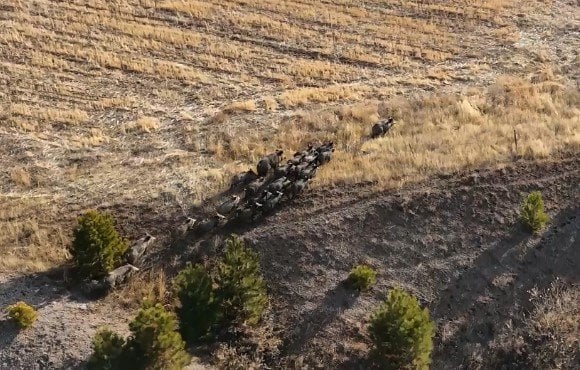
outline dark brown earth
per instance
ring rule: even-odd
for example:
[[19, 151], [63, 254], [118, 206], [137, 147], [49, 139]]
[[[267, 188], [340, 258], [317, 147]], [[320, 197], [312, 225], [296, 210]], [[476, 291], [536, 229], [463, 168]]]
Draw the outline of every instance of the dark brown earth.
[[[486, 365], [481, 355], [496, 333], [507, 325], [516, 325], [528, 307], [528, 291], [533, 287], [543, 288], [556, 278], [578, 282], [580, 277], [580, 158], [570, 158], [559, 161], [534, 164], [523, 162], [496, 169], [444, 176], [397, 191], [374, 193], [367, 188], [335, 189], [305, 196], [252, 230], [241, 234], [260, 254], [272, 298], [272, 308], [284, 342], [282, 354], [289, 357], [305, 356], [305, 363], [324, 368], [364, 368], [363, 358], [367, 349], [365, 334], [365, 320], [390, 287], [400, 286], [418, 296], [437, 324], [433, 368], [461, 368]], [[534, 190], [541, 190], [551, 221], [547, 230], [538, 236], [531, 236], [517, 221], [518, 208], [523, 195]], [[359, 263], [368, 263], [379, 272], [378, 284], [370, 292], [357, 297], [341, 284], [352, 267]]]
[[[516, 162], [503, 168], [441, 175], [419, 184], [411, 184], [400, 190], [376, 192], [370, 183], [347, 189], [337, 188], [315, 192], [310, 190], [255, 226], [224, 229], [215, 234], [199, 237], [176, 238], [180, 212], [172, 214], [160, 211], [154, 205], [132, 206], [129, 214], [122, 205], [108, 205], [105, 209], [118, 215], [120, 230], [132, 237], [146, 230], [159, 237], [158, 249], [148, 256], [143, 271], [164, 266], [169, 277], [186, 260], [199, 261], [220, 254], [220, 240], [232, 232], [238, 233], [259, 253], [271, 298], [271, 318], [275, 333], [282, 341], [281, 352], [265, 357], [270, 368], [285, 368], [302, 363], [314, 368], [367, 368], [364, 360], [367, 351], [366, 320], [391, 287], [400, 286], [418, 296], [437, 324], [433, 369], [494, 368], [487, 360], [488, 346], [498, 333], [511, 325], [517, 326], [529, 308], [529, 289], [546, 287], [555, 279], [578, 283], [580, 279], [580, 157], [564, 156], [559, 159], [540, 163]], [[108, 325], [123, 333], [131, 312], [109, 308], [107, 302], [90, 302], [63, 287], [61, 274], [17, 277], [3, 276], [0, 282], [0, 307], [22, 298], [40, 308], [39, 322], [29, 331], [18, 332], [5, 321], [1, 323], [0, 368], [57, 368], [80, 365], [90, 352], [90, 338], [99, 326]], [[541, 191], [551, 220], [546, 230], [538, 236], [531, 236], [517, 221], [518, 207], [523, 195], [534, 190]], [[358, 263], [367, 263], [378, 271], [378, 283], [367, 293], [356, 295], [341, 284], [351, 268]]]

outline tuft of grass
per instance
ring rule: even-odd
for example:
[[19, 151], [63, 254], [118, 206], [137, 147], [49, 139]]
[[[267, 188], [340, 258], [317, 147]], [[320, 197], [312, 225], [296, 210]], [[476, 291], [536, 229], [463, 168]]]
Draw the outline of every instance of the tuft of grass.
[[376, 283], [376, 272], [371, 267], [364, 265], [356, 265], [350, 272], [348, 276], [347, 281], [354, 289], [361, 291], [365, 291], [369, 289], [373, 285]]
[[126, 124], [124, 127], [127, 132], [136, 131], [140, 133], [151, 133], [159, 128], [159, 121], [157, 118], [148, 116], [142, 116], [137, 119]]
[[78, 125], [87, 122], [89, 117], [87, 112], [79, 109], [58, 109], [50, 107], [37, 107], [21, 103], [15, 103], [10, 106], [10, 113], [13, 115], [33, 118], [41, 121], [56, 122], [65, 124]]
[[252, 112], [256, 110], [256, 105], [254, 101], [252, 100], [248, 100], [246, 101], [242, 101], [234, 102], [228, 105], [224, 108], [224, 112], [226, 113], [247, 112]]
[[11, 320], [15, 321], [21, 328], [26, 328], [31, 326], [36, 320], [38, 315], [34, 308], [30, 306], [24, 302], [21, 301], [11, 305], [7, 308], [8, 316]]
[[17, 169], [13, 169], [10, 173], [10, 177], [13, 182], [18, 185], [26, 188], [30, 188], [32, 184], [31, 176], [30, 174], [26, 169], [22, 168], [15, 168]]

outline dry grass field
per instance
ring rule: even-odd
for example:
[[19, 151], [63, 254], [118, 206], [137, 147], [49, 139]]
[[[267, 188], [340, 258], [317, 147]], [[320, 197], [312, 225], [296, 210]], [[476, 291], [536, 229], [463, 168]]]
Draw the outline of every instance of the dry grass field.
[[[376, 191], [399, 188], [444, 173], [487, 166], [503, 166], [517, 159], [553, 159], [580, 152], [580, 9], [576, 0], [267, 0], [1, 0], [0, 11], [0, 277], [49, 270], [68, 259], [67, 250], [76, 216], [93, 207], [116, 214], [122, 234], [132, 239], [147, 231], [156, 233], [163, 247], [179, 218], [225, 189], [231, 175], [254, 165], [259, 157], [280, 147], [289, 154], [311, 142], [334, 140], [337, 149], [333, 161], [318, 172], [311, 191], [363, 183]], [[122, 304], [133, 305], [133, 295], [164, 294], [166, 279], [159, 265], [137, 277], [124, 293], [113, 296]], [[397, 122], [385, 138], [369, 140], [370, 126], [378, 119], [393, 115]]]
[[[281, 147], [290, 151], [310, 140], [334, 139], [338, 145], [337, 161], [321, 172], [317, 185], [371, 181], [379, 187], [397, 186], [438, 171], [508, 160], [515, 155], [541, 158], [563, 149], [579, 148], [578, 91], [569, 85], [579, 61], [577, 53], [578, 12], [573, 2], [484, 0], [422, 1], [205, 1], [102, 0], [36, 1], [6, 0], [0, 8], [0, 136], [2, 152], [0, 242], [3, 268], [41, 270], [62, 259], [73, 216], [85, 208], [119, 204], [157, 204], [186, 209], [222, 188], [231, 173], [246, 167], [265, 152]], [[392, 113], [399, 120], [393, 136], [370, 142], [364, 141], [372, 121]], [[520, 141], [517, 153], [513, 143], [514, 129]], [[561, 39], [560, 48], [549, 43]]]

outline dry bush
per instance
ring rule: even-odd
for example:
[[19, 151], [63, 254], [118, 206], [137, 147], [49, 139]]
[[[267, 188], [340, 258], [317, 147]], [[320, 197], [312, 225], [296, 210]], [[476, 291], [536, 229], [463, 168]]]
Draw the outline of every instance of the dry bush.
[[127, 132], [136, 131], [140, 133], [151, 133], [159, 128], [159, 120], [154, 117], [145, 116], [141, 116], [137, 120], [127, 123], [124, 127]]
[[224, 108], [224, 112], [226, 113], [247, 112], [251, 112], [256, 110], [256, 105], [254, 101], [252, 100], [249, 100], [245, 101], [233, 102]]
[[104, 134], [101, 130], [92, 128], [88, 135], [78, 136], [76, 135], [71, 138], [70, 141], [71, 146], [85, 148], [90, 147], [94, 147], [99, 146], [107, 142], [109, 138], [106, 136]]
[[529, 354], [533, 363], [536, 368], [546, 368], [555, 365], [556, 368], [573, 368], [580, 360], [580, 311], [578, 307], [580, 300], [580, 290], [577, 285], [569, 286], [560, 281], [556, 281], [549, 289], [533, 297], [534, 309], [527, 323], [527, 332], [535, 347]]
[[263, 99], [265, 107], [267, 111], [275, 111], [278, 107], [278, 105], [277, 100], [270, 96], [268, 96]]
[[32, 183], [31, 176], [29, 172], [26, 169], [22, 168], [16, 168], [18, 169], [13, 169], [10, 173], [10, 177], [13, 182], [18, 185], [27, 188], [31, 187]]
[[136, 309], [144, 301], [166, 304], [169, 303], [169, 293], [167, 290], [167, 281], [165, 273], [162, 269], [150, 269], [146, 274], [141, 273], [129, 280], [127, 284], [123, 286], [121, 290], [116, 290], [109, 294], [106, 299], [118, 304], [127, 309]]
[[358, 104], [360, 105], [346, 106], [341, 108], [338, 113], [341, 120], [350, 120], [361, 123], [366, 124], [374, 124], [379, 118], [378, 105], [366, 104]]
[[269, 357], [274, 358], [279, 356], [279, 349], [282, 343], [274, 329], [273, 321], [270, 319], [261, 324], [259, 327], [252, 328], [245, 326], [238, 328], [236, 339], [229, 344], [221, 344], [213, 354], [213, 363], [218, 369], [231, 370], [262, 369], [266, 365], [264, 360]]
[[225, 370], [257, 370], [261, 368], [261, 359], [256, 359], [250, 354], [244, 353], [232, 346], [225, 344], [221, 344], [213, 355], [214, 359], [214, 364], [218, 369]]
[[508, 327], [507, 331], [501, 333], [491, 342], [488, 360], [489, 365], [498, 368], [507, 365], [533, 369], [576, 369], [580, 356], [580, 312], [577, 305], [580, 300], [580, 288], [577, 284], [556, 280], [547, 289], [540, 291], [535, 288], [530, 291], [533, 308], [530, 315], [523, 320], [523, 325], [516, 327]]

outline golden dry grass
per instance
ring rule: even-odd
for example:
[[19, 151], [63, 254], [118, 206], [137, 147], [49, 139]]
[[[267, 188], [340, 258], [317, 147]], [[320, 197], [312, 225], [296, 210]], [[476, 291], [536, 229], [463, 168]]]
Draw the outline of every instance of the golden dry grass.
[[134, 121], [129, 122], [125, 126], [125, 130], [129, 132], [133, 131], [137, 131], [141, 133], [150, 133], [155, 130], [159, 128], [159, 121], [155, 117], [143, 116]]
[[256, 106], [255, 102], [251, 100], [246, 100], [248, 101], [244, 101], [234, 102], [225, 107], [224, 112], [228, 113], [243, 112], [251, 112], [256, 110]]
[[5, 273], [10, 273], [22, 271], [29, 271], [33, 272], [47, 269], [67, 258], [67, 251], [61, 247], [69, 242], [69, 233], [63, 229], [68, 225], [55, 223], [53, 219], [39, 218], [38, 214], [50, 215], [54, 217], [57, 212], [53, 207], [49, 198], [12, 199], [6, 198], [0, 202], [0, 254], [2, 258], [0, 266]]
[[[338, 109], [299, 113], [277, 128], [275, 133], [269, 132], [232, 137], [216, 146], [227, 149], [215, 154], [231, 160], [244, 157], [253, 161], [262, 153], [277, 147], [291, 151], [310, 143], [333, 139], [337, 147], [335, 159], [319, 171], [316, 186], [372, 182], [381, 188], [399, 186], [410, 181], [417, 181], [435, 173], [506, 162], [518, 157], [541, 159], [561, 150], [579, 151], [580, 147], [580, 92], [553, 80], [539, 80], [535, 75], [533, 82], [513, 77], [502, 77], [487, 89], [469, 89], [460, 94], [441, 94], [402, 99], [398, 98], [378, 103], [347, 106]], [[398, 122], [387, 137], [369, 140], [370, 126], [379, 116], [394, 115]], [[514, 131], [517, 136], [517, 149], [514, 140]]]
[[[0, 243], [1, 267], [12, 269], [42, 269], [63, 260], [70, 226], [79, 210], [110, 204], [156, 204], [159, 213], [185, 210], [222, 190], [232, 173], [249, 167], [257, 157], [280, 146], [292, 151], [311, 139], [333, 139], [338, 143], [337, 160], [322, 170], [317, 185], [373, 181], [382, 187], [395, 186], [438, 171], [507, 160], [513, 154], [510, 140], [514, 127], [520, 136], [519, 155], [540, 158], [566, 146], [573, 149], [578, 141], [577, 112], [572, 108], [578, 98], [565, 87], [572, 68], [557, 65], [555, 48], [543, 38], [527, 37], [530, 31], [521, 25], [551, 31], [565, 54], [572, 55], [578, 41], [568, 33], [570, 6], [548, 7], [543, 1], [457, 0], [402, 1], [386, 4], [378, 0], [321, 2], [312, 0], [289, 1], [227, 0], [195, 1], [163, 0], [40, 0], [35, 2], [4, 0], [0, 13], [0, 84], [8, 88], [0, 90], [1, 208], [13, 208], [14, 216], [0, 218], [0, 227], [7, 231]], [[362, 141], [375, 118], [393, 112], [400, 121], [390, 136], [374, 141]], [[490, 89], [480, 87], [492, 84], [502, 72], [522, 76], [539, 68], [542, 63], [555, 66], [553, 75], [548, 68], [532, 82], [498, 82]]]
[[154, 269], [138, 275], [131, 279], [121, 291], [114, 292], [106, 298], [111, 304], [119, 305], [125, 309], [137, 309], [142, 303], [145, 300], [167, 304], [169, 296], [167, 289], [169, 283], [166, 278], [165, 273], [162, 269]]

